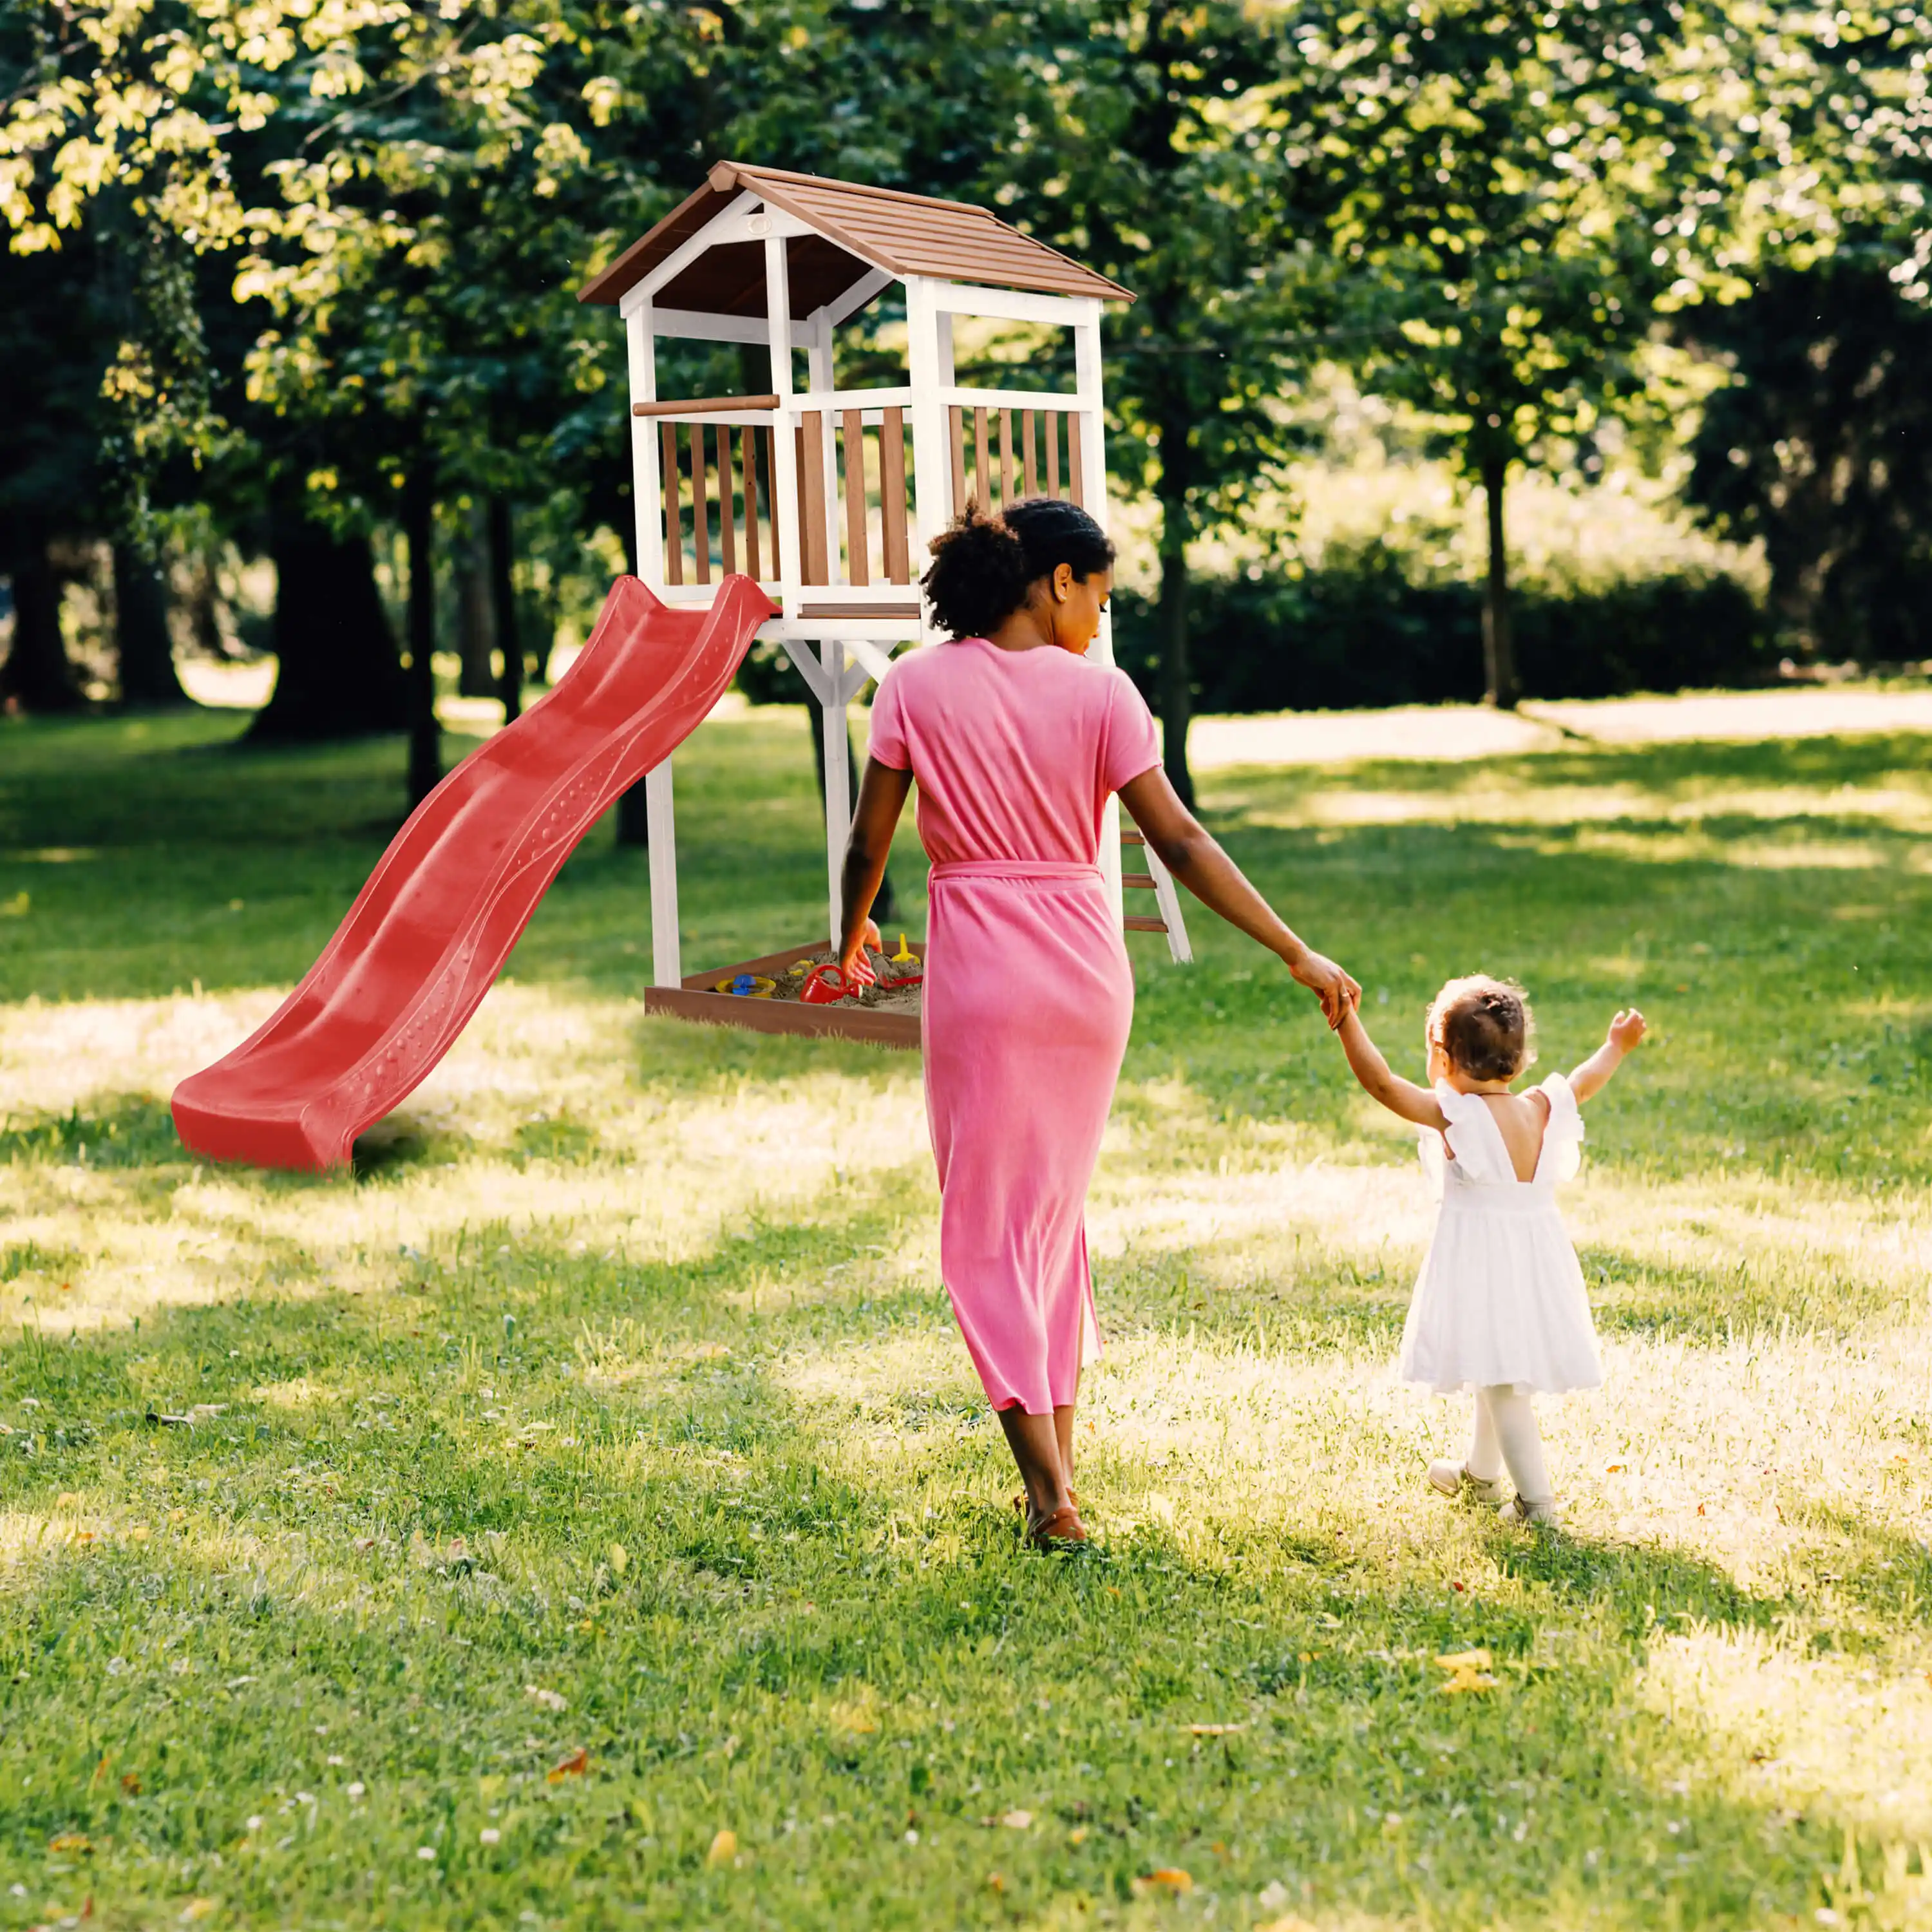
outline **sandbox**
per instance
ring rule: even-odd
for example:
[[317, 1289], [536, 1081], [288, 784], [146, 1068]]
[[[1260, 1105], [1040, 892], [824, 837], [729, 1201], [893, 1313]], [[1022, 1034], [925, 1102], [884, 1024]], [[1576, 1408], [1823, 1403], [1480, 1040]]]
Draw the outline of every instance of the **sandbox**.
[[824, 941], [686, 977], [677, 988], [652, 986], [645, 992], [646, 1011], [704, 1023], [734, 1026], [766, 1034], [790, 1034], [846, 1038], [899, 1049], [916, 1049], [920, 1043], [923, 940], [908, 940], [906, 950], [920, 956], [908, 964], [895, 962], [891, 953], [868, 956], [880, 974], [879, 985], [826, 1004], [807, 1004], [799, 995], [812, 967], [836, 957]]

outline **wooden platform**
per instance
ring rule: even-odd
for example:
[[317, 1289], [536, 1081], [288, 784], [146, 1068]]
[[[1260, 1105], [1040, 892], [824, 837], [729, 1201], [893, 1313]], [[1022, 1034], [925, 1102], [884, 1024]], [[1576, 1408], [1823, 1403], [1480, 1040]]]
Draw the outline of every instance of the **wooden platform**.
[[[776, 977], [796, 962], [826, 950], [821, 940], [749, 962], [716, 968], [686, 978], [679, 988], [650, 987], [645, 994], [646, 1011], [699, 1023], [732, 1026], [766, 1034], [846, 1038], [898, 1050], [917, 1050], [921, 1042], [921, 1019], [916, 1013], [869, 1010], [847, 1000], [823, 1006], [718, 993], [712, 989], [718, 981], [744, 974]], [[923, 957], [923, 938], [916, 949]]]

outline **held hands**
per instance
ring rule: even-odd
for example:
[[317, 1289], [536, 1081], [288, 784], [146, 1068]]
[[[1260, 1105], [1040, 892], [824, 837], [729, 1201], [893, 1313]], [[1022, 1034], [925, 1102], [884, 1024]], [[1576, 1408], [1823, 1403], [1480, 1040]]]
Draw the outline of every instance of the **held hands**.
[[1634, 1050], [1646, 1036], [1648, 1024], [1640, 1010], [1619, 1010], [1609, 1025], [1606, 1041], [1622, 1054]]
[[868, 918], [856, 940], [846, 950], [839, 962], [844, 982], [848, 986], [866, 986], [877, 983], [878, 973], [866, 957], [867, 951], [883, 952], [882, 938], [876, 923]]
[[1289, 963], [1291, 973], [1296, 981], [1316, 994], [1331, 1030], [1338, 1029], [1360, 998], [1362, 988], [1345, 970], [1322, 955], [1306, 951]]

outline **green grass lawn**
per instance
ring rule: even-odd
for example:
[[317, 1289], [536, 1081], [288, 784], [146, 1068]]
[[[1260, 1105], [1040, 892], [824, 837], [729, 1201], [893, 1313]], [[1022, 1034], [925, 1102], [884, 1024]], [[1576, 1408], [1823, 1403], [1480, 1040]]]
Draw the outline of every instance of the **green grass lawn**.
[[[1537, 1002], [1546, 1069], [1581, 1058], [1616, 1005], [1640, 1001], [1655, 1035], [1596, 1106], [1570, 1216], [1599, 1306], [1607, 1387], [1543, 1408], [1567, 1532], [1531, 1538], [1438, 1504], [1420, 1478], [1466, 1418], [1394, 1384], [1390, 1363], [1427, 1212], [1412, 1144], [1358, 1097], [1312, 1006], [1266, 956], [1197, 915], [1194, 969], [1136, 940], [1140, 1006], [1091, 1214], [1106, 1358], [1086, 1390], [1079, 1482], [1098, 1546], [1064, 1561], [1017, 1547], [1010, 1470], [936, 1282], [936, 1208], [914, 1058], [646, 1022], [647, 868], [599, 827], [568, 865], [463, 1042], [341, 1176], [272, 1176], [195, 1163], [172, 1137], [167, 1092], [268, 1012], [326, 939], [400, 817], [398, 745], [269, 755], [230, 750], [235, 718], [0, 727], [0, 1926], [1901, 1926], [1932, 1922], [1932, 777], [1922, 737], [1565, 750], [1529, 758], [1214, 774], [1207, 815], [1290, 919], [1363, 979], [1373, 1030], [1414, 1072], [1424, 1001], [1453, 972], [1513, 972]], [[782, 712], [707, 727], [678, 768], [686, 956], [694, 970], [813, 937], [825, 892], [805, 722]], [[1448, 1696], [1442, 1654], [1486, 1648], [1492, 1686]], [[916, 934], [918, 866], [910, 842], [896, 866]]]

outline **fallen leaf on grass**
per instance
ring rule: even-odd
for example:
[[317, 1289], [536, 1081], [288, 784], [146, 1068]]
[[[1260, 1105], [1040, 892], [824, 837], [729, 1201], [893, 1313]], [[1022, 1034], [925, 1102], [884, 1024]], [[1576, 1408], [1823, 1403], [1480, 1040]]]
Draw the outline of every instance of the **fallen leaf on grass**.
[[119, 1781], [122, 1791], [128, 1796], [137, 1796], [140, 1795], [142, 1789], [140, 1780], [134, 1773], [122, 1774]]
[[1160, 1868], [1132, 1880], [1130, 1887], [1136, 1896], [1144, 1897], [1166, 1892], [1184, 1894], [1193, 1889], [1193, 1882], [1189, 1873], [1179, 1868]]
[[1030, 1828], [1034, 1821], [1030, 1812], [1016, 1809], [1000, 1816], [999, 1822], [1006, 1828], [1022, 1831]]
[[526, 1696], [543, 1708], [553, 1712], [561, 1712], [568, 1708], [567, 1701], [562, 1695], [552, 1689], [533, 1684], [525, 1684], [524, 1693]]
[[622, 1544], [613, 1543], [606, 1554], [613, 1576], [621, 1579], [628, 1567], [629, 1558], [628, 1551]]
[[1004, 1893], [1006, 1888], [1006, 1882], [1004, 1876], [997, 1870], [988, 1874], [984, 1882], [986, 1888], [997, 1893]]
[[195, 1923], [211, 1916], [218, 1910], [215, 1900], [203, 1897], [195, 1897], [190, 1900], [180, 1915], [181, 1922]]
[[1192, 1724], [1186, 1727], [1192, 1736], [1208, 1737], [1228, 1736], [1244, 1731], [1247, 1727], [1244, 1722], [1216, 1724]]
[[1076, 1827], [1069, 1834], [1069, 1841], [1070, 1844], [1077, 1846], [1083, 1844], [1090, 1834], [1089, 1828], [1084, 1826]]
[[1438, 1688], [1441, 1694], [1457, 1694], [1482, 1691], [1496, 1688], [1497, 1680], [1491, 1673], [1492, 1654], [1486, 1647], [1439, 1655], [1434, 1660], [1438, 1666], [1450, 1672], [1448, 1681]]
[[49, 1852], [57, 1853], [86, 1853], [92, 1850], [92, 1840], [84, 1834], [76, 1832], [58, 1834], [49, 1841]]
[[739, 1847], [736, 1833], [728, 1828], [719, 1829], [716, 1834], [707, 1852], [706, 1860], [707, 1866], [715, 1868], [729, 1864], [736, 1858]]
[[578, 1750], [556, 1765], [547, 1773], [547, 1780], [552, 1784], [560, 1783], [568, 1778], [586, 1774], [589, 1767], [587, 1750], [580, 1748]]

